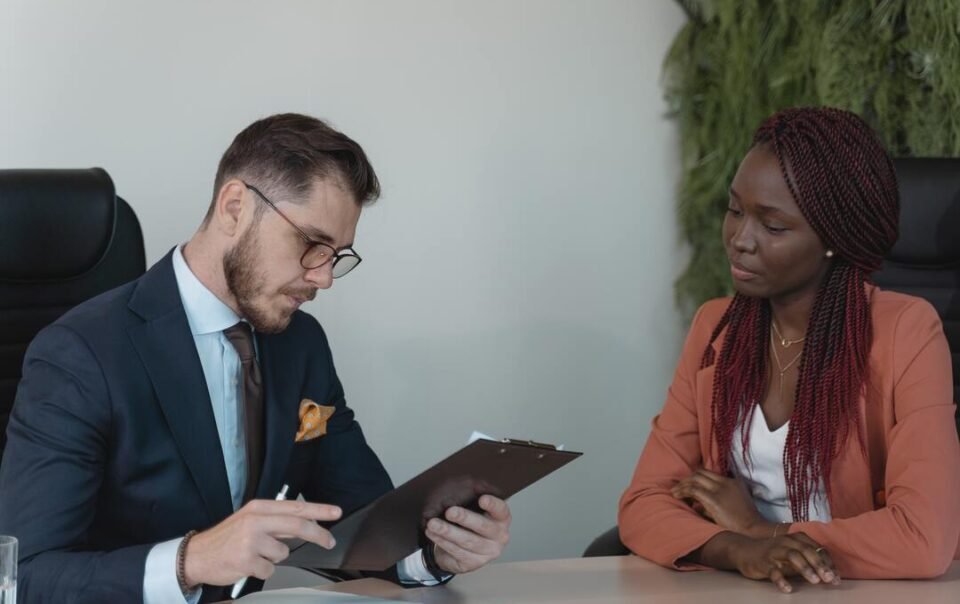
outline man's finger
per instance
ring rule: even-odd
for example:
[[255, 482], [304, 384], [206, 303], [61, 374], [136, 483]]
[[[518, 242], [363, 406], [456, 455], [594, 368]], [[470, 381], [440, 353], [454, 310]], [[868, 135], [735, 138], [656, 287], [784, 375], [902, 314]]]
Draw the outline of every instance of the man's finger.
[[254, 564], [250, 575], [262, 580], [267, 580], [273, 575], [275, 568], [274, 564], [263, 558], [259, 558]]
[[335, 541], [331, 533], [311, 520], [294, 516], [276, 515], [278, 516], [258, 516], [254, 519], [259, 530], [274, 537], [285, 538], [297, 538], [312, 542], [323, 547], [330, 549], [335, 546]]
[[492, 540], [499, 540], [500, 534], [503, 533], [501, 524], [484, 515], [459, 507], [451, 507], [446, 510], [444, 517], [450, 522], [461, 526], [470, 531]]
[[281, 515], [296, 516], [302, 518], [319, 521], [330, 521], [339, 519], [342, 512], [338, 506], [319, 503], [313, 503], [300, 500], [285, 501], [265, 500], [252, 500], [243, 508], [250, 512], [263, 515]]
[[468, 530], [434, 517], [427, 523], [426, 532], [442, 537], [447, 541], [455, 544], [462, 550], [481, 556], [489, 556], [498, 555], [502, 548], [499, 543]]
[[435, 543], [437, 547], [445, 552], [456, 561], [458, 568], [446, 570], [461, 572], [473, 570], [485, 564], [487, 560], [478, 556], [472, 552], [465, 550], [455, 543], [447, 539], [443, 536], [432, 532], [428, 529], [425, 533], [428, 539]]
[[275, 565], [289, 557], [289, 547], [276, 539], [268, 539], [263, 541], [259, 552], [261, 556]]
[[495, 520], [500, 521], [508, 521], [512, 518], [508, 503], [500, 498], [488, 494], [480, 497], [479, 502], [480, 507]]

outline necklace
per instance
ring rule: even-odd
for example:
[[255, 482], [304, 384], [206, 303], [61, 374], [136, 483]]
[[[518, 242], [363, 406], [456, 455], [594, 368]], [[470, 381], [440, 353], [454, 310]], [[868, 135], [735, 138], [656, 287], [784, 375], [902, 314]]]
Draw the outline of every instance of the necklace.
[[[789, 348], [791, 345], [801, 343], [805, 340], [806, 336], [794, 340], [790, 340], [783, 337], [776, 325], [775, 321], [771, 320], [772, 329], [776, 334], [780, 341], [781, 346], [784, 348]], [[771, 338], [774, 336], [771, 334]]]
[[[776, 342], [773, 332], [771, 330], [771, 347], [779, 376], [779, 402], [783, 402], [783, 381], [784, 375], [800, 358], [803, 351], [798, 352], [786, 365], [782, 364], [777, 351]], [[801, 343], [805, 337], [798, 340], [786, 341], [781, 337], [781, 343], [785, 349], [792, 344]], [[775, 324], [771, 321], [774, 330], [776, 329]]]

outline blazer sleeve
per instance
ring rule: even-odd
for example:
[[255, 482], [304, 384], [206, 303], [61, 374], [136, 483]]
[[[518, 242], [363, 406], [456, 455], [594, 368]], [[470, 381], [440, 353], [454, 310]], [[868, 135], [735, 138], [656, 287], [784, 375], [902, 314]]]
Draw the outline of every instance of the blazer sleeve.
[[[378, 457], [368, 444], [352, 410], [346, 404], [344, 390], [336, 372], [327, 338], [321, 326], [311, 316], [317, 347], [310, 363], [311, 373], [308, 380], [325, 385], [325, 404], [335, 406], [335, 411], [327, 423], [327, 434], [312, 441], [314, 447], [312, 476], [304, 483], [303, 494], [307, 500], [338, 505], [343, 511], [343, 517], [371, 502], [381, 495], [393, 489], [392, 481]], [[358, 572], [331, 570], [328, 574], [344, 580], [368, 576], [400, 583], [396, 565], [382, 571], [362, 571]]]
[[90, 349], [76, 333], [60, 324], [43, 329], [30, 346], [24, 360], [23, 373], [8, 426], [8, 441], [0, 470], [0, 533], [15, 535], [19, 541], [18, 596], [25, 602], [69, 602], [142, 601], [146, 557], [153, 543], [102, 551], [88, 543], [87, 534], [93, 522], [108, 456], [111, 417], [109, 396], [103, 374]]
[[694, 318], [662, 410], [653, 420], [650, 434], [638, 462], [631, 482], [621, 497], [618, 521], [621, 539], [631, 551], [660, 565], [683, 570], [694, 570], [702, 567], [681, 560], [723, 530], [700, 516], [687, 504], [674, 498], [669, 491], [671, 487], [703, 464], [696, 398], [696, 378], [701, 358], [713, 327], [708, 316], [717, 315], [723, 300], [705, 303]]
[[820, 522], [793, 523], [790, 532], [803, 532], [828, 549], [843, 577], [868, 579], [927, 578], [942, 575], [950, 565], [960, 539], [960, 446], [954, 420], [951, 357], [939, 317], [927, 302], [917, 299], [898, 315], [895, 327], [892, 354], [894, 425], [887, 435], [887, 453], [884, 475], [886, 506], [851, 518]]
[[367, 504], [393, 488], [389, 475], [377, 456], [367, 443], [353, 412], [346, 404], [343, 387], [336, 373], [327, 339], [321, 327], [313, 320], [316, 327], [318, 347], [311, 361], [312, 374], [309, 379], [325, 385], [325, 404], [335, 406], [335, 411], [327, 423], [327, 434], [314, 440], [313, 475], [304, 486], [304, 495], [307, 500], [338, 505], [342, 508], [345, 515]]

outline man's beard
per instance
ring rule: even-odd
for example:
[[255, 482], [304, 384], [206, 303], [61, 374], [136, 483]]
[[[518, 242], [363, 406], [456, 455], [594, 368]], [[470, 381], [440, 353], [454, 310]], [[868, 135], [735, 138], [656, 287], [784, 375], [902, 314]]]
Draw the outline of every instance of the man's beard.
[[257, 233], [259, 225], [253, 225], [223, 257], [223, 269], [227, 287], [236, 301], [241, 316], [249, 322], [257, 332], [270, 334], [282, 332], [289, 324], [292, 317], [292, 313], [282, 315], [278, 317], [272, 316], [267, 309], [256, 306], [255, 301], [263, 292], [264, 277], [256, 272], [258, 261], [257, 244], [258, 240]]

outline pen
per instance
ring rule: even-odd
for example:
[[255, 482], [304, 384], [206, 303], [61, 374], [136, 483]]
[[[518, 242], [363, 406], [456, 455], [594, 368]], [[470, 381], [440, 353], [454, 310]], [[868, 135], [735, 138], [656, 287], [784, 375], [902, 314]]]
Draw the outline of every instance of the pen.
[[[236, 599], [240, 594], [244, 587], [248, 577], [244, 577], [234, 584], [231, 593], [231, 599]], [[290, 485], [284, 484], [275, 498], [276, 501], [281, 501], [286, 499], [287, 493]]]

